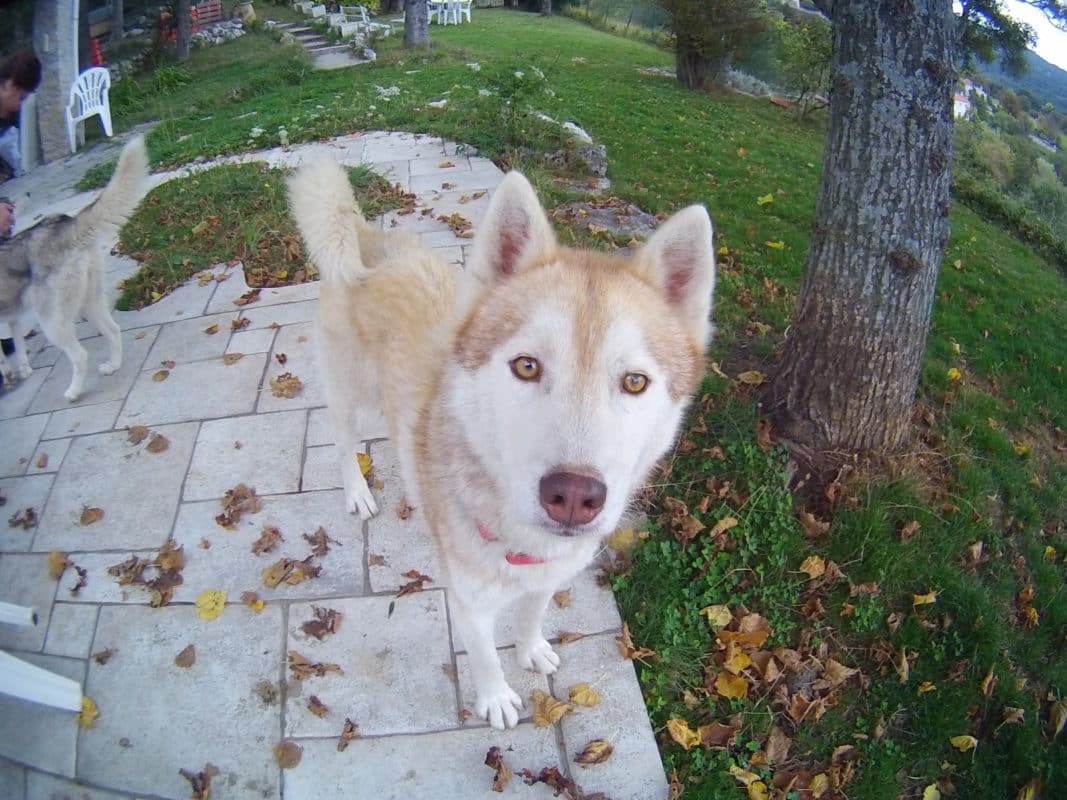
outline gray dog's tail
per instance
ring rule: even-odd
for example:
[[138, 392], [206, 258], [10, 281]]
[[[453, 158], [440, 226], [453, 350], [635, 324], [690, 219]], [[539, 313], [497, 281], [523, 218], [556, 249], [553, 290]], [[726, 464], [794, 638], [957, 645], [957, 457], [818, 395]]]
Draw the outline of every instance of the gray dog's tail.
[[86, 243], [104, 233], [118, 229], [127, 221], [141, 200], [147, 188], [148, 165], [144, 137], [139, 135], [130, 141], [121, 152], [114, 174], [98, 198], [77, 216], [77, 241]]

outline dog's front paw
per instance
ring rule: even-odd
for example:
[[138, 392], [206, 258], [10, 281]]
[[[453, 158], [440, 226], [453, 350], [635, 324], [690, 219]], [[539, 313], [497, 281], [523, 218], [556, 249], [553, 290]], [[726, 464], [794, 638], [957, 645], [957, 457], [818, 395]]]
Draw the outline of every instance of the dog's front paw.
[[516, 727], [519, 718], [518, 713], [523, 710], [523, 704], [521, 699], [515, 691], [502, 680], [498, 684], [483, 691], [478, 691], [475, 709], [478, 716], [487, 720], [492, 727], [499, 730]]
[[362, 520], [366, 520], [377, 514], [379, 509], [371, 491], [365, 480], [361, 480], [352, 490], [346, 490], [346, 506], [349, 513], [358, 513]]
[[101, 375], [109, 376], [115, 373], [119, 369], [119, 365], [111, 362], [103, 362], [98, 365], [98, 370]]
[[80, 390], [73, 388], [68, 388], [64, 393], [64, 398], [69, 401], [72, 402], [76, 401], [80, 396], [81, 393]]
[[531, 643], [520, 644], [516, 650], [519, 665], [523, 668], [547, 675], [555, 672], [559, 666], [560, 658], [545, 639], [541, 638]]
[[15, 369], [15, 376], [17, 380], [26, 380], [33, 374], [33, 368], [28, 361], [23, 360]]

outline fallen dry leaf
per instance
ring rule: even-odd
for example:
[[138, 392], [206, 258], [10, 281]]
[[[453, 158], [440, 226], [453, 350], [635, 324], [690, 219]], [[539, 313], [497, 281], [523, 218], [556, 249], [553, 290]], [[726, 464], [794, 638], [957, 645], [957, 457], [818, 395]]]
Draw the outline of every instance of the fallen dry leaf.
[[111, 658], [116, 652], [109, 648], [93, 654], [92, 657], [97, 664], [102, 665], [106, 665]]
[[669, 734], [673, 740], [681, 746], [687, 751], [692, 747], [701, 744], [701, 739], [700, 734], [690, 728], [686, 720], [678, 718], [672, 718], [667, 720], [666, 726]]
[[756, 419], [756, 444], [762, 450], [767, 451], [772, 445], [773, 423], [769, 420], [763, 419]]
[[275, 588], [283, 582], [289, 585], [296, 585], [302, 582], [307, 578], [317, 578], [321, 572], [321, 566], [315, 565], [312, 560], [313, 556], [309, 555], [306, 559], [300, 560], [285, 558], [280, 559], [262, 572], [264, 584], [269, 588]]
[[81, 702], [81, 710], [74, 716], [79, 726], [85, 728], [92, 728], [99, 715], [99, 711], [95, 703], [88, 696], [83, 696]]
[[921, 528], [921, 524], [916, 520], [912, 520], [903, 525], [900, 530], [900, 536], [901, 542], [908, 542]]
[[603, 763], [612, 755], [613, 747], [610, 743], [604, 740], [598, 739], [589, 742], [575, 758], [575, 762], [586, 766]]
[[44, 469], [48, 466], [49, 457], [46, 452], [42, 452], [38, 457], [35, 463], [37, 469]]
[[299, 378], [291, 373], [287, 372], [275, 377], [270, 378], [269, 382], [272, 393], [275, 397], [290, 399], [294, 398], [301, 390], [303, 385]]
[[713, 629], [721, 629], [728, 625], [733, 619], [733, 615], [728, 606], [724, 605], [712, 605], [701, 609], [699, 613], [705, 616]]
[[533, 706], [533, 720], [535, 727], [549, 727], [558, 722], [571, 708], [570, 704], [559, 700], [551, 695], [535, 689], [531, 695]]
[[221, 356], [221, 360], [225, 366], [233, 365], [243, 358], [243, 353], [237, 352], [230, 352]]
[[355, 456], [362, 475], [366, 479], [370, 474], [373, 468], [373, 462], [370, 455], [362, 452], [357, 452]]
[[767, 380], [764, 374], [758, 371], [753, 370], [744, 372], [737, 374], [737, 380], [741, 383], [752, 386], [758, 386], [762, 384]]
[[966, 752], [977, 747], [978, 741], [975, 737], [968, 735], [962, 735], [949, 738], [950, 744], [961, 752]]
[[804, 535], [808, 538], [816, 538], [827, 533], [830, 527], [830, 523], [818, 520], [812, 513], [805, 511], [800, 511], [797, 516], [804, 530]]
[[284, 353], [276, 353], [274, 357], [279, 364], [280, 365], [285, 365], [287, 362], [287, 355]]
[[558, 633], [560, 644], [568, 644], [586, 637], [587, 634], [572, 632], [565, 632], [567, 631]]
[[343, 752], [347, 747], [350, 741], [358, 735], [358, 731], [357, 726], [350, 718], [346, 718], [344, 725], [336, 746], [338, 752]]
[[72, 563], [65, 554], [53, 548], [50, 552], [47, 559], [47, 566], [49, 577], [54, 580], [58, 581], [62, 576], [65, 571]]
[[1001, 725], [1014, 724], [1020, 724], [1024, 722], [1025, 714], [1025, 709], [1021, 708], [1007, 706], [1003, 709]]
[[745, 697], [749, 688], [748, 681], [742, 676], [723, 671], [719, 673], [714, 682], [714, 686], [719, 695], [728, 699], [737, 699]]
[[226, 591], [209, 589], [203, 591], [198, 594], [195, 600], [195, 608], [197, 616], [204, 620], [214, 620], [222, 614], [225, 608], [226, 596]]
[[9, 527], [16, 528], [20, 527], [25, 530], [29, 530], [35, 527], [38, 522], [38, 517], [36, 511], [32, 506], [16, 512], [13, 516], [8, 519]]
[[250, 609], [255, 612], [260, 612], [264, 608], [265, 603], [255, 591], [244, 591], [240, 597], [240, 601]]
[[341, 613], [336, 610], [312, 606], [313, 619], [302, 624], [301, 629], [305, 634], [321, 640], [327, 635], [336, 633], [342, 618]]
[[146, 450], [151, 453], [156, 454], [165, 451], [169, 446], [169, 441], [166, 437], [159, 433], [153, 433], [150, 438], [149, 442], [146, 446]]
[[128, 442], [135, 445], [140, 444], [149, 434], [149, 430], [147, 427], [140, 425], [135, 425], [127, 428], [127, 434]]
[[1052, 703], [1049, 708], [1048, 715], [1048, 728], [1051, 738], [1056, 739], [1063, 730], [1067, 721], [1067, 700], [1062, 699]]
[[815, 580], [825, 574], [826, 568], [824, 559], [821, 556], [813, 555], [804, 559], [798, 570], [808, 575], [809, 579]]
[[266, 526], [261, 529], [260, 536], [251, 544], [251, 550], [253, 554], [258, 555], [271, 552], [278, 543], [284, 539], [279, 529], [273, 526]]
[[308, 699], [306, 706], [311, 713], [320, 718], [324, 717], [328, 712], [328, 708], [320, 700], [316, 695], [311, 695]]
[[415, 508], [408, 504], [405, 497], [398, 501], [396, 509], [397, 516], [400, 520], [405, 521], [409, 519]]
[[[713, 749], [729, 749], [740, 729], [740, 723], [727, 725], [717, 722], [699, 726], [698, 732], [702, 746]], [[700, 701], [696, 701], [698, 705]]]
[[299, 764], [302, 756], [302, 748], [295, 742], [291, 740], [282, 740], [273, 747], [273, 754], [276, 764], [283, 769], [289, 769], [293, 768]]
[[570, 702], [577, 706], [588, 707], [592, 707], [598, 705], [600, 701], [599, 694], [585, 683], [579, 683], [569, 687], [568, 692]]
[[494, 770], [494, 776], [491, 785], [491, 790], [498, 793], [503, 792], [508, 783], [512, 777], [512, 773], [504, 763], [499, 746], [491, 746], [487, 752], [485, 757], [484, 764]]
[[236, 524], [241, 518], [244, 513], [258, 513], [261, 509], [261, 501], [256, 495], [256, 489], [241, 483], [231, 489], [227, 490], [221, 502], [224, 511], [215, 517], [216, 523], [225, 528], [232, 530], [236, 528]]
[[260, 299], [261, 288], [254, 288], [247, 291], [234, 300], [233, 304], [240, 307], [253, 303]]
[[396, 596], [400, 597], [424, 590], [424, 582], [433, 582], [432, 578], [415, 570], [410, 570], [402, 575], [410, 579], [409, 583], [402, 585], [399, 590]]
[[789, 751], [792, 744], [792, 739], [786, 735], [781, 728], [775, 725], [772, 729], [764, 749], [766, 754], [767, 759], [770, 764], [782, 764], [787, 760]]
[[343, 671], [337, 664], [327, 663], [314, 663], [310, 662], [295, 650], [289, 650], [288, 655], [288, 666], [295, 680], [303, 680], [313, 675], [324, 677], [327, 673], [332, 672], [343, 675]]
[[208, 763], [201, 772], [195, 774], [190, 771], [183, 769], [179, 769], [179, 774], [190, 783], [192, 792], [191, 800], [209, 800], [210, 794], [211, 779], [219, 774], [219, 770], [213, 765]]
[[187, 669], [192, 667], [196, 659], [195, 644], [190, 644], [181, 650], [174, 660], [174, 664], [181, 668]]
[[239, 317], [231, 321], [231, 331], [235, 332], [247, 328], [251, 322], [251, 318], [240, 316]]
[[213, 335], [217, 333], [219, 329], [218, 323], [215, 323], [204, 329], [204, 333], [208, 335]]
[[321, 558], [329, 552], [329, 541], [339, 546], [339, 543], [328, 536], [324, 528], [320, 526], [311, 534], [306, 533], [301, 536], [311, 545], [311, 551], [312, 555]]
[[153, 374], [152, 379], [155, 382], [161, 382], [167, 379], [170, 373], [169, 370], [163, 369], [157, 371]]
[[80, 591], [87, 583], [87, 570], [75, 564], [71, 565], [78, 577], [74, 585], [70, 588], [69, 593], [70, 595], [75, 597], [79, 596]]
[[640, 660], [655, 655], [655, 652], [646, 648], [638, 648], [634, 646], [628, 626], [629, 624], [624, 622], [622, 633], [615, 637], [616, 643], [621, 656], [626, 659], [636, 659]]
[[568, 608], [571, 604], [571, 590], [568, 589], [555, 592], [552, 598], [558, 608]]

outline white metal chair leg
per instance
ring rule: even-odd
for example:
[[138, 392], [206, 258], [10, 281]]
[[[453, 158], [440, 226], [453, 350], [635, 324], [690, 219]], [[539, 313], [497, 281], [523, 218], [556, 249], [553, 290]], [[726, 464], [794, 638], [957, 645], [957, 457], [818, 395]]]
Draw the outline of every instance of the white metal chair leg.
[[75, 712], [81, 711], [82, 689], [78, 682], [23, 661], [0, 650], [0, 692], [33, 702]]

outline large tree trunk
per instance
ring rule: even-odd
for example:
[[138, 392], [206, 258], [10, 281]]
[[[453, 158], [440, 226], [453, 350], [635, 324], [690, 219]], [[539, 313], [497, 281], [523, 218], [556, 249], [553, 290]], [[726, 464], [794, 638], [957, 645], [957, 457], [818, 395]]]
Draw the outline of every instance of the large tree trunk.
[[396, 14], [402, 12], [404, 9], [404, 0], [385, 0], [381, 6], [383, 13], [392, 14]]
[[893, 451], [904, 443], [916, 390], [940, 264], [948, 235], [949, 169], [951, 159], [954, 17], [948, 0], [839, 0], [833, 3], [834, 50], [830, 109], [819, 200], [796, 315], [787, 339], [782, 361], [770, 388], [778, 435], [815, 459], [832, 452]]
[[541, 14], [544, 16], [551, 16], [553, 12], [552, 7], [552, 0], [541, 0]]
[[179, 0], [176, 4], [176, 40], [177, 60], [184, 61], [188, 59], [189, 51], [189, 38], [190, 34], [189, 27], [190, 5], [190, 0]]
[[42, 81], [36, 93], [37, 125], [42, 157], [47, 162], [69, 155], [70, 151], [65, 115], [70, 89], [78, 73], [77, 32], [77, 16], [71, 0], [37, 0], [33, 7], [33, 36], [34, 48], [42, 63]]
[[677, 80], [688, 89], [699, 90], [714, 82], [724, 65], [708, 59], [698, 48], [693, 46], [682, 37], [678, 37], [675, 45], [676, 61], [676, 72]]
[[405, 0], [405, 20], [404, 43], [405, 47], [412, 48], [418, 47], [425, 48], [430, 47], [428, 4], [423, 0]]
[[112, 42], [118, 42], [123, 38], [124, 18], [124, 0], [111, 0], [111, 28], [110, 37]]

